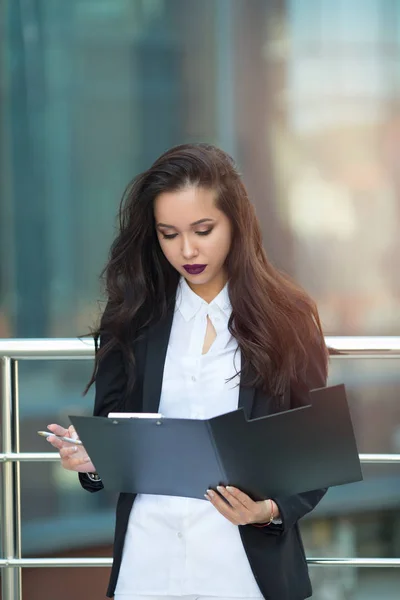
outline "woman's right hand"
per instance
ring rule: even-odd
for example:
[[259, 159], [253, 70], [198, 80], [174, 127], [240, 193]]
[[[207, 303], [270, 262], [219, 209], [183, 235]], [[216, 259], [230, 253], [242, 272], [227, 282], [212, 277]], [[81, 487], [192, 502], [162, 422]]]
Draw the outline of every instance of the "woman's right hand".
[[[46, 440], [50, 443], [58, 450], [61, 458], [61, 463], [62, 467], [68, 470], [85, 473], [96, 472], [96, 469], [86, 451], [83, 445], [72, 445], [71, 443], [63, 441], [54, 436], [49, 436]], [[72, 439], [79, 440], [79, 438], [72, 424], [67, 430], [58, 424], [52, 424], [47, 426], [49, 430], [56, 435], [67, 437]]]

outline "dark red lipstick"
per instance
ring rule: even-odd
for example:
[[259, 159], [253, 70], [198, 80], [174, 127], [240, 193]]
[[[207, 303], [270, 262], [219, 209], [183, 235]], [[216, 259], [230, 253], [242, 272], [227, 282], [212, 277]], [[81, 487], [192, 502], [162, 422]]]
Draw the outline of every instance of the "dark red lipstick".
[[192, 275], [196, 275], [202, 273], [205, 269], [207, 265], [200, 265], [197, 264], [193, 265], [184, 265], [183, 267], [188, 273]]

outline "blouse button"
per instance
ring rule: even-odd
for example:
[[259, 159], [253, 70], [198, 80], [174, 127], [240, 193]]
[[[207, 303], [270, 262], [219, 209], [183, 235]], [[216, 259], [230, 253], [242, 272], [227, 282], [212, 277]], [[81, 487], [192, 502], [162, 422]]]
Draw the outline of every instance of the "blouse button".
[[193, 375], [192, 374], [191, 379], [194, 383], [196, 381], [196, 377]]

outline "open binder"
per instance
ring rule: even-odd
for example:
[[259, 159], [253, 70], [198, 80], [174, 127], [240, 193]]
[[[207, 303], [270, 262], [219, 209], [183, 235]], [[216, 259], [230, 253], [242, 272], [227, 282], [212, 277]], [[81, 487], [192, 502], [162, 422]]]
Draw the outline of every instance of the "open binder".
[[242, 408], [207, 420], [166, 418], [158, 416], [138, 419], [72, 416], [70, 419], [103, 481], [105, 488], [120, 492], [157, 494], [203, 498], [207, 488], [215, 489], [217, 485], [234, 485], [256, 500], [298, 493], [363, 480], [344, 384], [310, 391], [311, 405], [247, 421]]

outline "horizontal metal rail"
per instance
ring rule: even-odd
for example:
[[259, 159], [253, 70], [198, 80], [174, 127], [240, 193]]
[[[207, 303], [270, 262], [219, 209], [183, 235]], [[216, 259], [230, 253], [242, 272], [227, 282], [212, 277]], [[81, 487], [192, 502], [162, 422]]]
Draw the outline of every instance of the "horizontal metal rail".
[[[94, 341], [90, 337], [83, 339], [72, 338], [58, 339], [0, 339], [0, 355], [17, 360], [34, 360], [59, 359], [63, 360], [88, 359], [92, 358], [94, 353]], [[348, 357], [355, 358], [400, 358], [400, 336], [325, 336], [326, 345], [333, 350], [332, 359], [339, 355], [342, 359]]]
[[110, 567], [112, 564], [112, 558], [67, 558], [64, 557], [60, 558], [32, 558], [10, 559], [0, 559], [0, 568], [41, 567], [41, 568], [56, 567]]
[[68, 360], [93, 358], [95, 348], [93, 338], [87, 338], [83, 340], [76, 338], [50, 339], [6, 339], [0, 340], [0, 356], [6, 356], [9, 358], [17, 360], [44, 360], [49, 359], [53, 360], [58, 359]]
[[[59, 453], [48, 452], [26, 452], [22, 453], [0, 453], [0, 462], [57, 462], [60, 458]], [[359, 454], [360, 462], [364, 464], [400, 464], [400, 454]]]
[[[39, 568], [62, 567], [112, 567], [112, 558], [63, 558], [32, 558], [10, 559], [0, 559], [0, 568], [41, 567]], [[361, 568], [368, 568], [372, 567], [383, 568], [387, 568], [400, 567], [400, 558], [308, 558], [307, 563], [311, 566], [345, 566]]]
[[400, 454], [359, 454], [360, 462], [364, 464], [393, 464], [400, 463]]
[[27, 452], [23, 453], [0, 453], [0, 462], [55, 462], [60, 460], [60, 456], [59, 453], [49, 452]]
[[388, 568], [393, 567], [400, 567], [400, 558], [325, 558], [311, 558], [307, 559], [307, 563], [312, 566], [345, 566], [366, 568], [375, 567], [380, 568], [384, 567]]
[[372, 358], [400, 358], [400, 336], [325, 336], [326, 345], [335, 352], [330, 356], [335, 359], [335, 355], [342, 358], [348, 357], [353, 359]]

